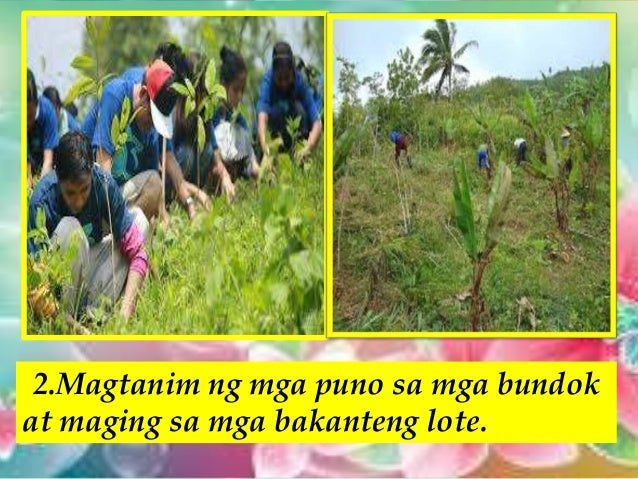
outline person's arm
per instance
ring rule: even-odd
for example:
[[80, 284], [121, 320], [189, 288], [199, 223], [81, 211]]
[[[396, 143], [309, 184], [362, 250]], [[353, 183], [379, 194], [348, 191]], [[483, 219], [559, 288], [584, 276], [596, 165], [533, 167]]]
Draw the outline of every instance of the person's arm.
[[208, 195], [195, 186], [185, 181], [182, 170], [173, 153], [167, 151], [166, 164], [167, 171], [166, 173], [174, 186], [178, 198], [180, 202], [185, 208], [190, 219], [193, 219], [196, 213], [194, 203], [188, 200], [195, 191], [195, 198], [206, 207], [208, 200]]
[[302, 91], [302, 98], [303, 106], [313, 126], [309, 134], [307, 144], [300, 154], [302, 158], [308, 155], [313, 150], [320, 138], [322, 130], [322, 124], [316, 104], [314, 100], [312, 89], [304, 82], [302, 77], [298, 76], [297, 81], [302, 82], [299, 87]]
[[272, 71], [268, 71], [264, 77], [260, 89], [260, 93], [257, 105], [257, 133], [258, 139], [263, 155], [269, 155], [266, 139], [266, 133], [268, 122], [268, 113], [270, 110], [270, 98], [272, 75]]
[[[225, 195], [229, 203], [233, 202], [235, 198], [235, 188], [231, 178], [222, 160], [217, 141], [215, 131], [215, 120], [209, 124], [208, 140], [212, 147], [213, 151], [213, 163], [211, 171], [212, 175], [220, 179], [222, 194]], [[238, 123], [242, 123], [241, 114], [238, 118]]]
[[45, 149], [43, 155], [43, 163], [42, 167], [41, 176], [45, 175], [53, 169], [53, 150], [49, 149]]
[[135, 309], [137, 298], [137, 292], [143, 283], [144, 278], [130, 268], [127, 278], [126, 285], [122, 301], [121, 312], [124, 319], [129, 319]]
[[317, 119], [313, 124], [313, 126], [309, 135], [308, 142], [308, 147], [311, 151], [315, 147], [321, 135], [322, 131], [322, 123], [320, 119]]
[[127, 320], [134, 312], [138, 291], [148, 270], [148, 257], [144, 245], [144, 235], [135, 222], [133, 217], [128, 210], [124, 199], [114, 179], [109, 174], [99, 173], [106, 183], [107, 193], [106, 200], [109, 204], [109, 209], [102, 214], [110, 214], [113, 236], [119, 247], [121, 253], [127, 259], [129, 266], [126, 285], [122, 298], [121, 313]]
[[148, 269], [148, 257], [144, 247], [144, 238], [142, 234], [135, 223], [132, 223], [128, 230], [119, 243], [120, 250], [129, 262], [129, 269], [127, 277], [126, 286], [123, 294], [121, 306], [121, 314], [126, 320], [132, 315], [135, 309], [137, 298], [137, 293], [142, 285]]
[[268, 147], [266, 143], [266, 132], [268, 121], [268, 113], [264, 112], [260, 112], [258, 115], [258, 120], [257, 129], [258, 139], [263, 155], [269, 155]]
[[110, 174], [111, 172], [113, 160], [112, 161], [112, 156], [107, 153], [104, 149], [98, 147], [96, 154], [96, 163], [106, 171]]
[[217, 147], [214, 151], [214, 155], [212, 173], [220, 179], [222, 192], [226, 197], [229, 203], [233, 202], [235, 198], [235, 188], [230, 175], [224, 165]]

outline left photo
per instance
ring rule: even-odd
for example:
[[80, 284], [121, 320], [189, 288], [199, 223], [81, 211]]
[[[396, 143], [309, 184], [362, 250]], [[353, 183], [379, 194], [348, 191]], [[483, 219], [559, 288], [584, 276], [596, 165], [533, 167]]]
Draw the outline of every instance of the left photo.
[[87, 16], [81, 15], [49, 16], [42, 12], [24, 12], [22, 42], [23, 96], [22, 100], [23, 176], [22, 212], [25, 247], [22, 284], [24, 297], [23, 337], [80, 335], [107, 338], [143, 335], [157, 339], [184, 336], [324, 337], [324, 186], [323, 89], [325, 20], [323, 14], [292, 15], [164, 16]]

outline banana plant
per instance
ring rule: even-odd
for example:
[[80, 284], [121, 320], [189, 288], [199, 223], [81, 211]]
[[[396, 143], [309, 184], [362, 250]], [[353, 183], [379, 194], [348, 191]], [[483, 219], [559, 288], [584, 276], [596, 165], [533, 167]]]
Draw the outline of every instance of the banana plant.
[[605, 125], [604, 116], [599, 108], [590, 108], [587, 115], [581, 117], [577, 125], [577, 131], [581, 141], [583, 162], [582, 175], [581, 179], [584, 192], [583, 203], [595, 202], [597, 192], [596, 189], [600, 156], [605, 140]]
[[545, 151], [536, 146], [542, 144], [541, 140], [543, 136], [541, 125], [541, 115], [537, 106], [536, 102], [528, 89], [525, 95], [523, 102], [523, 108], [519, 115], [519, 119], [528, 129], [531, 141], [528, 142], [534, 150], [535, 156], [539, 157], [544, 164], [545, 162]]
[[465, 162], [457, 157], [453, 168], [454, 182], [454, 198], [456, 213], [456, 223], [462, 234], [465, 250], [473, 266], [473, 282], [471, 298], [470, 327], [472, 331], [478, 331], [480, 324], [480, 318], [486, 307], [484, 300], [481, 295], [481, 283], [485, 269], [490, 262], [492, 252], [499, 242], [502, 235], [505, 214], [509, 205], [511, 185], [511, 171], [504, 161], [499, 162], [492, 186], [488, 201], [487, 224], [485, 231], [478, 232], [475, 221], [473, 204]]
[[574, 168], [578, 168], [579, 162], [570, 157], [560, 161], [552, 140], [547, 134], [545, 137], [545, 150], [546, 164], [541, 163], [536, 157], [531, 157], [531, 161], [527, 165], [523, 165], [524, 169], [529, 173], [536, 177], [547, 181], [554, 196], [554, 205], [555, 213], [558, 229], [565, 234], [568, 230], [569, 222], [568, 211], [571, 199], [571, 189], [574, 179], [578, 175], [573, 173]]

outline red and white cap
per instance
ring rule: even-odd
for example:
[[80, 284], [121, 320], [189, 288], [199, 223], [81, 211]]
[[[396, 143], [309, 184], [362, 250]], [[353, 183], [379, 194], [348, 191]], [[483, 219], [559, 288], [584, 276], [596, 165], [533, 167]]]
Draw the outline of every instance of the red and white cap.
[[168, 64], [162, 60], [159, 59], [152, 62], [146, 72], [146, 86], [150, 98], [151, 114], [153, 125], [159, 134], [168, 139], [172, 138], [173, 134], [173, 114], [177, 98], [177, 93], [172, 87], [176, 78], [174, 72]]

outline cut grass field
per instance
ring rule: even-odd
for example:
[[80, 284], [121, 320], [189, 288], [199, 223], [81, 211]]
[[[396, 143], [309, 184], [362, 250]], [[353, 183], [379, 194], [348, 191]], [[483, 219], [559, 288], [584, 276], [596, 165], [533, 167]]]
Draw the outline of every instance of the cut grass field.
[[[171, 226], [166, 234], [159, 230], [147, 242], [152, 272], [144, 284], [134, 316], [126, 322], [116, 316], [98, 326], [97, 321], [81, 321], [93, 334], [132, 335], [260, 335], [324, 334], [323, 296], [323, 219], [323, 162], [316, 160], [306, 172], [282, 160], [279, 165], [277, 182], [272, 186], [245, 181], [236, 183], [237, 196], [234, 205], [227, 205], [225, 198], [214, 198], [211, 211], [202, 214], [192, 223], [188, 222], [184, 211], [175, 205], [171, 210]], [[28, 334], [74, 334], [61, 318], [43, 322], [35, 319], [29, 309]], [[94, 315], [102, 321], [109, 316], [103, 310]]]
[[[476, 217], [484, 228], [490, 186], [485, 175], [477, 171], [474, 151], [468, 149], [423, 151], [412, 154], [413, 168], [408, 168], [403, 156], [400, 177], [409, 196], [412, 228], [404, 235], [403, 220], [392, 159], [392, 145], [388, 144], [383, 152], [374, 157], [348, 157], [348, 173], [339, 179], [334, 185], [334, 330], [341, 332], [448, 332], [469, 330], [469, 294], [472, 283], [472, 266], [462, 245], [462, 236], [455, 223], [452, 164], [455, 154], [466, 159]], [[573, 195], [569, 213], [570, 231], [568, 242], [559, 235], [554, 214], [554, 199], [547, 182], [532, 177], [512, 163], [512, 194], [502, 237], [485, 272], [481, 289], [490, 316], [482, 328], [491, 331], [597, 332], [610, 331], [610, 241], [609, 166], [605, 166], [599, 177], [597, 201], [587, 216], [579, 215], [580, 196]]]

